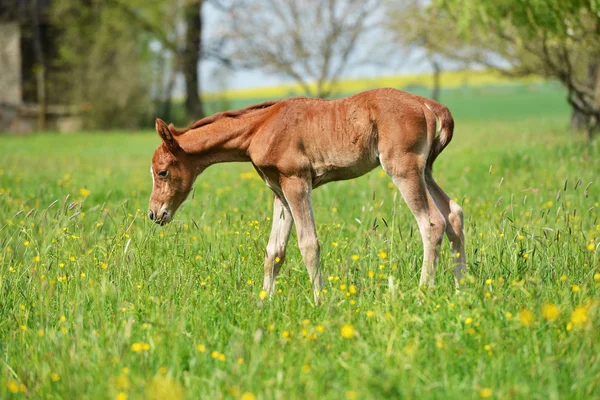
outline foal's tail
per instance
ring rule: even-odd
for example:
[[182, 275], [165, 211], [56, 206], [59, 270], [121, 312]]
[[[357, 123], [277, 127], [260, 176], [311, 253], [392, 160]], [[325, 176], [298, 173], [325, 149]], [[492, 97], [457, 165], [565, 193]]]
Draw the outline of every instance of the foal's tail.
[[431, 170], [434, 162], [437, 157], [450, 142], [453, 136], [454, 125], [454, 121], [448, 108], [436, 102], [428, 102], [424, 105], [434, 114], [436, 121], [436, 135], [431, 145], [429, 155], [427, 159], [426, 166], [427, 169]]

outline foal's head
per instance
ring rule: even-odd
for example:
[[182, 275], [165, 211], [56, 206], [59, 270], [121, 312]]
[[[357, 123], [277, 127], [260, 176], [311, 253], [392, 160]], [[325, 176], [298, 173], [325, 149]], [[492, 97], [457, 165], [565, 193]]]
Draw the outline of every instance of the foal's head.
[[148, 215], [150, 219], [162, 225], [171, 221], [176, 211], [190, 193], [196, 176], [196, 169], [189, 154], [185, 152], [176, 139], [174, 130], [170, 129], [162, 120], [156, 119], [156, 131], [162, 139], [162, 143], [156, 149], [152, 159], [151, 172], [153, 183]]

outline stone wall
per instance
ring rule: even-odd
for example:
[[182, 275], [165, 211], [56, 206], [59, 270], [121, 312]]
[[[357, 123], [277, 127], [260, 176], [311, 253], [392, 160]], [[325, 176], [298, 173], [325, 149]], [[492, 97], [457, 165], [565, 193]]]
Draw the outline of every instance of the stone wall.
[[0, 104], [18, 105], [22, 103], [21, 74], [20, 29], [18, 23], [0, 23]]

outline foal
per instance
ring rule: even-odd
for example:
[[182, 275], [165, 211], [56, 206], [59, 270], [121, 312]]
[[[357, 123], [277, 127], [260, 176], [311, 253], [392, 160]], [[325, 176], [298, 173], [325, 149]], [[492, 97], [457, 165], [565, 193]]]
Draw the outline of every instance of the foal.
[[424, 253], [420, 285], [433, 286], [444, 231], [450, 240], [454, 261], [455, 278], [457, 285], [465, 269], [463, 210], [436, 183], [432, 175], [432, 163], [452, 139], [454, 123], [448, 108], [434, 101], [394, 89], [377, 89], [336, 100], [296, 98], [258, 104], [240, 110], [221, 113], [199, 120], [185, 130], [179, 130], [157, 118], [156, 129], [162, 140], [153, 156], [151, 170], [153, 184], [148, 217], [161, 225], [171, 221], [175, 212], [189, 194], [196, 177], [213, 163], [249, 161], [274, 193], [272, 229], [266, 251], [263, 288], [270, 294], [274, 292], [275, 280], [285, 259], [286, 247], [292, 226], [295, 221], [300, 251], [311, 279], [316, 301], [323, 284], [319, 263], [320, 248], [316, 232], [311, 196], [313, 189], [328, 182], [356, 178], [380, 165], [397, 186], [417, 221], [422, 238]]

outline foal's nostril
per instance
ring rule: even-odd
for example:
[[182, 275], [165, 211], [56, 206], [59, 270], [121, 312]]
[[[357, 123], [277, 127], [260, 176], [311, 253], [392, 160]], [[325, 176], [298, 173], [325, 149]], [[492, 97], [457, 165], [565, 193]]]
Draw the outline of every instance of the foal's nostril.
[[161, 217], [162, 220], [163, 218], [163, 220], [167, 218], [168, 216], [168, 210], [163, 210]]
[[148, 215], [149, 219], [153, 220], [155, 219], [155, 215], [153, 210], [149, 210]]

